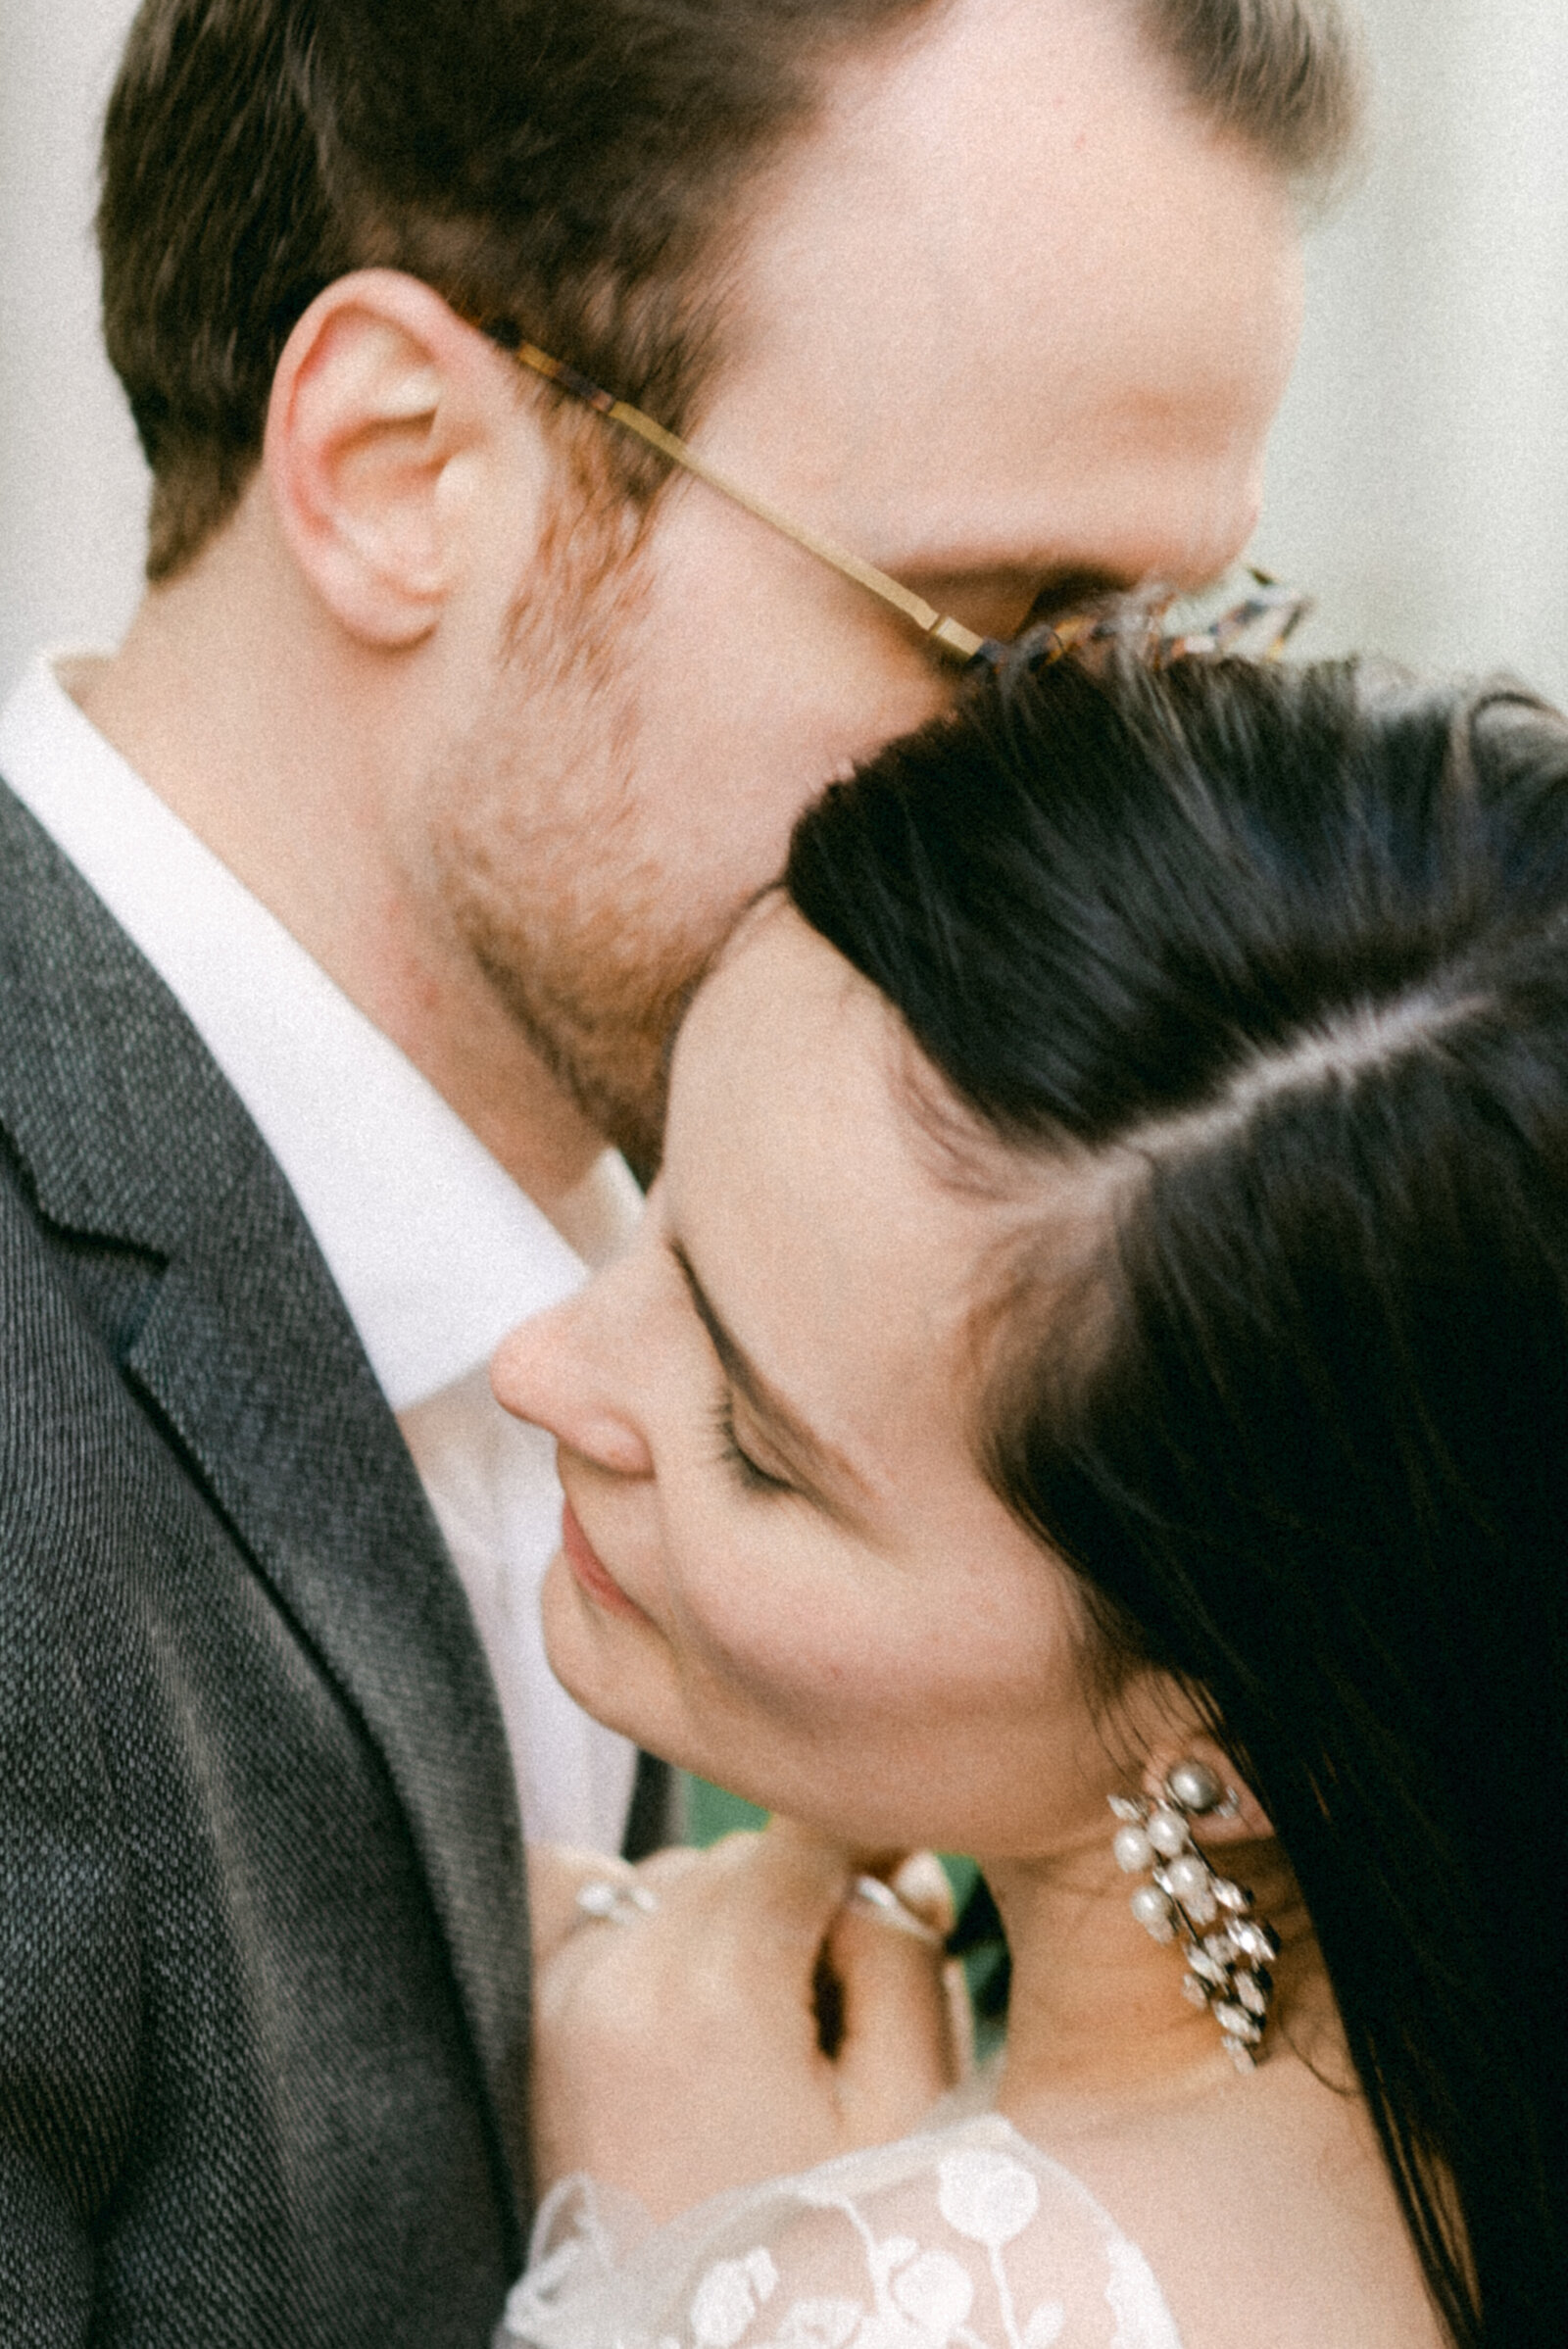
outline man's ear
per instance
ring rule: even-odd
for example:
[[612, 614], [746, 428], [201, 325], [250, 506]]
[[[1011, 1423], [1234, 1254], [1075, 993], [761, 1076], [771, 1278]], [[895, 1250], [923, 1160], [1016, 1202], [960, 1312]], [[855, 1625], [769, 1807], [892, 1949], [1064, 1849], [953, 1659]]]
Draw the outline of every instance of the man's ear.
[[262, 458], [280, 526], [303, 576], [344, 629], [361, 642], [392, 650], [416, 644], [431, 631], [465, 570], [488, 468], [518, 423], [510, 364], [430, 287], [399, 271], [367, 269], [336, 280], [316, 299], [292, 332], [275, 372]]

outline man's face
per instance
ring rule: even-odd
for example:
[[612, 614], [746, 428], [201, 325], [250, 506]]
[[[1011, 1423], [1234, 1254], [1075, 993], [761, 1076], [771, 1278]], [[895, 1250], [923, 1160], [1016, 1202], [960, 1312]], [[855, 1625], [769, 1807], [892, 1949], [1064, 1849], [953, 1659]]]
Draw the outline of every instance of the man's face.
[[[1257, 512], [1264, 442], [1294, 353], [1299, 298], [1290, 195], [1252, 155], [1203, 129], [1107, 0], [955, 0], [905, 42], [835, 66], [821, 122], [760, 185], [756, 222], [734, 268], [729, 356], [691, 437], [703, 456], [788, 514], [853, 549], [982, 633], [1007, 635], [1091, 583], [1199, 585], [1221, 571], [1246, 543]], [[612, 578], [574, 587], [570, 547], [526, 580], [490, 696], [450, 748], [434, 798], [433, 856], [449, 912], [483, 969], [580, 1104], [640, 1162], [656, 1154], [665, 1038], [691, 984], [743, 903], [780, 868], [794, 816], [839, 770], [944, 707], [956, 679], [907, 623], [695, 478], [669, 482], [640, 551]]]

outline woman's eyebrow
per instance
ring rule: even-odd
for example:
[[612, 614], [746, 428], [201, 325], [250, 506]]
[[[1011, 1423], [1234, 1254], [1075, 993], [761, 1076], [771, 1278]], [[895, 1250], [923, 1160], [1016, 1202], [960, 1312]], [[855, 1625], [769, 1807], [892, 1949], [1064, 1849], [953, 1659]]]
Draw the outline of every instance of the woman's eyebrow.
[[669, 1250], [684, 1279], [695, 1311], [709, 1337], [725, 1375], [786, 1465], [801, 1472], [802, 1479], [816, 1488], [845, 1483], [863, 1493], [862, 1481], [839, 1449], [814, 1433], [752, 1361], [715, 1310], [680, 1240], [668, 1240]]

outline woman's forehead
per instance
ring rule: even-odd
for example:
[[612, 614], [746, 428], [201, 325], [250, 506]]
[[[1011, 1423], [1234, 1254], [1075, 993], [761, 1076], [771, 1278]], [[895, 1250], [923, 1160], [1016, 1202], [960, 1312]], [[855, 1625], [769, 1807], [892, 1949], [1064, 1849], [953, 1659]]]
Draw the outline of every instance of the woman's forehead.
[[670, 1225], [734, 1335], [807, 1409], [842, 1406], [847, 1386], [868, 1406], [876, 1382], [938, 1366], [968, 1314], [974, 1270], [995, 1230], [990, 1211], [942, 1183], [907, 1096], [907, 1040], [886, 1001], [786, 905], [754, 918], [747, 935], [722, 960], [693, 1005], [676, 1052], [664, 1175]]
[[1085, 1272], [1142, 1166], [1135, 1153], [1015, 1150], [987, 1132], [921, 1052], [891, 1004], [780, 898], [758, 908], [696, 1001], [677, 1055], [666, 1170], [671, 1215], [686, 1247], [781, 1381], [826, 1404], [833, 1384], [856, 1383], [867, 1399], [885, 1384], [898, 1385], [906, 1418], [919, 1393], [932, 1410], [969, 1425], [977, 1364], [1001, 1335], [995, 1315], [1027, 1295], [1037, 1315]]
[[675, 1050], [666, 1166], [678, 1179], [694, 1125], [703, 1129], [690, 1173], [701, 1172], [716, 1140], [760, 1155], [767, 1166], [782, 1154], [796, 1195], [809, 1170], [832, 1171], [854, 1158], [876, 1159], [883, 1180], [897, 1190], [915, 1170], [905, 1165], [912, 1147], [895, 1078], [903, 1057], [900, 1022], [885, 999], [781, 899], [772, 897], [752, 909], [712, 968], [688, 1012]]

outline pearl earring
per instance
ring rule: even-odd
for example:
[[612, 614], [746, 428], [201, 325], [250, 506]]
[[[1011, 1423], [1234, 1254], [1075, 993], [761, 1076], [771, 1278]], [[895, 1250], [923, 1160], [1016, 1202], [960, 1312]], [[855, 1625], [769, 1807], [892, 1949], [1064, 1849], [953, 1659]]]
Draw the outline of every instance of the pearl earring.
[[1205, 1762], [1190, 1757], [1173, 1766], [1155, 1802], [1113, 1794], [1108, 1800], [1119, 1825], [1112, 1847], [1119, 1867], [1129, 1875], [1152, 1871], [1151, 1881], [1131, 1894], [1132, 1913], [1158, 1943], [1178, 1942], [1187, 1966], [1181, 1989], [1192, 2005], [1206, 2009], [1220, 2026], [1224, 2045], [1239, 2072], [1252, 2072], [1259, 2059], [1273, 1987], [1269, 1967], [1279, 1954], [1279, 1941], [1269, 1925], [1251, 1916], [1252, 1895], [1246, 1887], [1218, 1874], [1193, 1841], [1191, 1819], [1235, 1817], [1239, 1803]]

